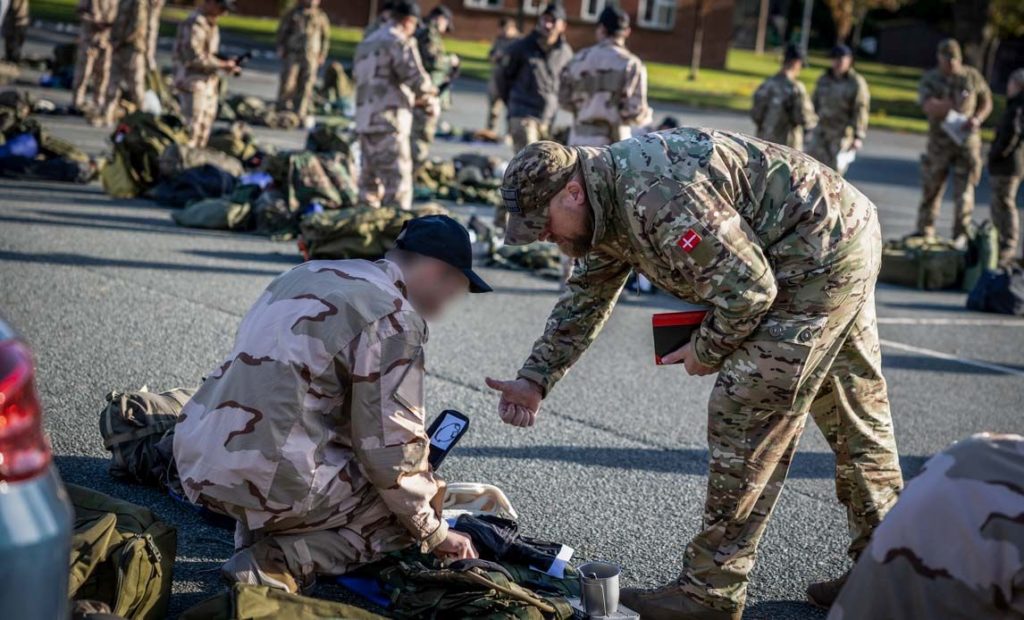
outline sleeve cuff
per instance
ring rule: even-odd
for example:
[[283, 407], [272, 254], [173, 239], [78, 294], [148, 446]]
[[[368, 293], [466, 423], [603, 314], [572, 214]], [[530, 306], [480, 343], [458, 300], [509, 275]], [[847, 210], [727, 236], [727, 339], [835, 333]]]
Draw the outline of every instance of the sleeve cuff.
[[722, 362], [729, 352], [716, 351], [712, 346], [710, 341], [705, 334], [703, 328], [694, 335], [693, 342], [693, 349], [698, 361], [703, 365], [716, 368], [721, 366]]
[[424, 554], [431, 552], [435, 548], [446, 538], [448, 531], [448, 527], [447, 522], [442, 518], [438, 518], [439, 523], [437, 528], [429, 535], [420, 541], [419, 546], [420, 552]]
[[540, 387], [542, 393], [542, 397], [547, 397], [548, 393], [556, 381], [549, 376], [531, 368], [525, 367], [518, 372], [517, 377], [528, 380]]

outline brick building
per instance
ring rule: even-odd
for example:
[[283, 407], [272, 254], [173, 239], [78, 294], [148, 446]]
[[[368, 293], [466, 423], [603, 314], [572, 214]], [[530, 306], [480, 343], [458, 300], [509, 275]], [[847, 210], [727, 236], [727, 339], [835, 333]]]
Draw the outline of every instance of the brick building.
[[[630, 42], [631, 49], [645, 60], [687, 65], [690, 61], [697, 13], [703, 5], [704, 17], [704, 34], [702, 50], [702, 66], [723, 69], [732, 35], [734, 0], [620, 0], [619, 5], [629, 12], [633, 23], [633, 35]], [[468, 39], [490, 39], [496, 30], [498, 19], [503, 16], [517, 17], [522, 1], [526, 28], [530, 30], [537, 14], [547, 5], [545, 0], [419, 0], [424, 13], [439, 4], [446, 4], [455, 14], [456, 37]], [[575, 50], [594, 44], [594, 23], [608, 0], [563, 0], [569, 23], [567, 38]], [[323, 0], [322, 6], [335, 25], [363, 27], [376, 12], [382, 0]], [[279, 13], [281, 4], [278, 0], [238, 0], [239, 10], [245, 14], [275, 16]]]

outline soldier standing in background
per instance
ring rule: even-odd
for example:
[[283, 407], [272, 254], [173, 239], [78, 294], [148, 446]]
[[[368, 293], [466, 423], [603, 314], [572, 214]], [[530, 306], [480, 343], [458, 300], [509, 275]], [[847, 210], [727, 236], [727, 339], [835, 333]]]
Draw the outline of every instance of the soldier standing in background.
[[413, 35], [418, 25], [420, 13], [418, 4], [412, 0], [396, 0], [390, 4], [391, 18], [386, 25], [376, 30], [358, 45], [355, 52], [353, 73], [356, 84], [356, 125], [361, 155], [361, 168], [359, 181], [360, 199], [370, 206], [397, 206], [403, 209], [411, 208], [413, 183], [410, 139], [414, 106], [423, 106], [436, 109], [437, 92], [423, 67]]
[[[922, 197], [919, 209], [916, 235], [930, 237], [935, 236], [935, 226], [947, 177], [951, 168], [955, 210], [952, 237], [959, 244], [964, 244], [974, 207], [974, 190], [980, 178], [982, 164], [980, 126], [992, 111], [992, 94], [984, 78], [975, 68], [963, 65], [960, 45], [953, 39], [946, 39], [938, 44], [937, 56], [938, 66], [923, 74], [919, 87], [919, 103], [929, 121], [927, 148], [921, 159], [922, 177]], [[954, 111], [966, 117], [962, 129], [962, 141], [955, 139], [942, 126], [950, 111]]]
[[632, 137], [632, 128], [651, 123], [652, 112], [647, 103], [647, 72], [641, 60], [627, 49], [626, 41], [630, 34], [629, 17], [625, 11], [608, 6], [600, 14], [596, 31], [598, 43], [577, 53], [560, 74], [559, 101], [562, 107], [573, 114], [574, 121], [569, 140], [570, 146], [603, 146]]
[[0, 29], [5, 45], [5, 60], [16, 64], [20, 62], [22, 57], [22, 50], [30, 20], [30, 13], [29, 0], [11, 0], [3, 17], [3, 23]]
[[206, 147], [218, 107], [218, 72], [223, 71], [238, 74], [239, 68], [233, 59], [223, 59], [218, 56], [220, 38], [217, 23], [218, 17], [235, 8], [234, 0], [204, 0], [201, 5], [179, 24], [172, 52], [174, 67], [174, 84], [179, 93], [179, 98], [183, 114], [189, 127], [190, 138], [189, 145], [195, 147]]
[[797, 80], [804, 64], [804, 55], [796, 45], [788, 45], [784, 53], [783, 63], [779, 72], [762, 83], [754, 94], [751, 117], [757, 128], [756, 135], [760, 138], [799, 150], [803, 148], [804, 132], [815, 127], [817, 120], [810, 99], [803, 84]]
[[[608, 147], [563, 147], [551, 142], [533, 143], [514, 157], [506, 171], [500, 192], [510, 215], [504, 241], [515, 246], [539, 240], [555, 242], [563, 252], [579, 259], [568, 286], [546, 320], [546, 328], [513, 381], [485, 380], [501, 396], [498, 411], [505, 423], [532, 427], [544, 399], [597, 337], [613, 308], [633, 267], [660, 288], [686, 302], [712, 307], [688, 344], [661, 359], [668, 363], [682, 362], [688, 375], [718, 375], [708, 405], [709, 474], [702, 530], [688, 544], [678, 580], [652, 592], [623, 589], [622, 602], [648, 620], [739, 620], [745, 604], [748, 576], [809, 415], [814, 420], [836, 455], [836, 492], [848, 515], [851, 557], [859, 556], [903, 487], [880, 353], [874, 295], [882, 244], [876, 208], [863, 194], [826, 166], [789, 148], [730, 132], [682, 128], [621, 141]], [[843, 582], [841, 578], [812, 585], [807, 592], [818, 605], [830, 605]]]
[[1020, 232], [1016, 198], [1024, 172], [1024, 67], [1014, 71], [1008, 80], [1006, 108], [996, 130], [995, 137], [990, 147], [988, 165], [992, 191], [991, 206], [991, 218], [999, 233], [1000, 261], [1002, 265], [1009, 265], [1016, 255]]
[[319, 68], [325, 61], [330, 48], [330, 23], [327, 15], [320, 7], [320, 0], [302, 0], [280, 19], [277, 34], [276, 50], [282, 65], [276, 106], [278, 111], [292, 111], [300, 117], [307, 116]]
[[433, 110], [423, 107], [414, 108], [411, 141], [414, 173], [420, 169], [429, 157], [429, 149], [435, 138], [440, 110], [450, 108], [451, 96], [451, 81], [459, 66], [458, 55], [446, 53], [443, 36], [451, 31], [454, 25], [450, 9], [443, 5], [436, 7], [428, 14], [425, 24], [421, 25], [415, 34], [422, 63], [434, 86], [439, 92], [439, 109]]
[[496, 133], [499, 115], [499, 110], [504, 104], [497, 86], [497, 75], [502, 69], [502, 65], [509, 46], [520, 38], [520, 34], [514, 20], [510, 17], [503, 17], [499, 20], [498, 33], [493, 42], [488, 55], [492, 68], [488, 84], [488, 112], [486, 129]]
[[80, 23], [79, 40], [73, 84], [72, 106], [80, 111], [87, 106], [86, 97], [90, 89], [92, 94], [92, 102], [89, 107], [92, 112], [99, 112], [103, 107], [110, 74], [111, 52], [110, 36], [117, 9], [117, 0], [80, 0], [77, 11]]
[[363, 39], [365, 39], [377, 29], [389, 23], [391, 19], [391, 1], [387, 0], [382, 3], [377, 17], [369, 22], [364, 29], [363, 35]]
[[115, 19], [111, 32], [112, 55], [110, 79], [105, 97], [104, 106], [101, 117], [95, 121], [107, 125], [112, 125], [122, 97], [127, 99], [137, 107], [141, 106], [145, 90], [145, 74], [146, 70], [149, 20], [148, 10], [150, 3], [145, 0], [119, 0]]
[[149, 0], [146, 49], [147, 71], [156, 73], [159, 78], [159, 70], [157, 62], [157, 54], [161, 12], [165, 4], [165, 0]]
[[[831, 51], [832, 65], [817, 81], [813, 96], [814, 107], [818, 118], [818, 124], [811, 138], [807, 153], [838, 171], [837, 156], [841, 150], [858, 150], [862, 148], [868, 124], [870, 97], [867, 83], [853, 67], [853, 54], [851, 49], [844, 45], [838, 45]], [[838, 170], [843, 175], [845, 170]]]

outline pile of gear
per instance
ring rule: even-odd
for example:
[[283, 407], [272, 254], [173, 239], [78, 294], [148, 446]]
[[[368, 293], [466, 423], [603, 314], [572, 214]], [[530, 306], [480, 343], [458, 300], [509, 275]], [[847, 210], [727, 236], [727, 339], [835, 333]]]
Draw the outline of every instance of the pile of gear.
[[418, 200], [448, 200], [460, 203], [475, 203], [488, 204], [498, 206], [501, 202], [499, 190], [505, 163], [496, 157], [472, 153], [463, 153], [446, 162], [436, 158], [427, 161], [417, 172], [414, 182], [414, 197]]
[[89, 156], [70, 143], [45, 131], [37, 120], [31, 117], [38, 103], [26, 93], [10, 90], [0, 93], [0, 177], [47, 180], [80, 183], [88, 183], [96, 177], [99, 164], [90, 160]]

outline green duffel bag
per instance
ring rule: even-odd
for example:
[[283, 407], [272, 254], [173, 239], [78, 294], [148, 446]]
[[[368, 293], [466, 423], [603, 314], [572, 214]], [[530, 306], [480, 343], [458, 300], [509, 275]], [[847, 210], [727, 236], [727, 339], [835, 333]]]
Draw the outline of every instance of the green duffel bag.
[[324, 620], [329, 619], [352, 620], [385, 620], [383, 617], [355, 606], [333, 601], [302, 596], [274, 588], [234, 583], [231, 588], [188, 609], [179, 616], [179, 620]]
[[178, 225], [192, 228], [226, 230], [245, 230], [250, 227], [251, 217], [251, 205], [247, 203], [232, 202], [230, 198], [210, 198], [200, 200], [191, 204], [180, 210], [172, 212], [172, 218]]
[[969, 239], [967, 252], [965, 259], [966, 265], [961, 289], [970, 293], [984, 272], [998, 269], [999, 253], [999, 233], [991, 221], [986, 220], [979, 225], [972, 225], [968, 235]]
[[153, 620], [166, 618], [172, 580], [172, 574], [176, 551], [176, 530], [156, 517], [150, 510], [83, 487], [67, 484], [66, 488], [74, 508], [75, 516], [70, 563], [69, 595], [73, 599], [96, 601], [109, 605], [114, 614], [132, 620]]
[[137, 391], [112, 391], [106, 395], [107, 404], [100, 414], [100, 429], [105, 448], [112, 453], [109, 471], [115, 477], [132, 482], [158, 486], [163, 485], [170, 458], [159, 452], [156, 446], [169, 429], [173, 428], [182, 409], [196, 390], [179, 388], [156, 394], [144, 387]]
[[242, 161], [217, 149], [201, 147], [193, 147], [181, 144], [171, 144], [160, 155], [158, 159], [159, 173], [162, 178], [172, 178], [179, 175], [186, 170], [208, 164], [212, 165], [235, 177], [242, 176], [245, 172]]
[[943, 239], [932, 239], [921, 237], [908, 237], [903, 239], [886, 242], [882, 250], [881, 269], [877, 279], [882, 282], [925, 290], [933, 290], [955, 288], [960, 284], [964, 273], [966, 252], [956, 248], [951, 241]]
[[396, 239], [406, 221], [418, 217], [437, 214], [444, 215], [448, 213], [442, 206], [426, 204], [411, 212], [389, 207], [376, 208], [367, 206], [327, 210], [303, 218], [299, 226], [306, 251], [310, 259], [377, 259], [393, 248]]
[[123, 118], [111, 138], [114, 144], [115, 156], [120, 152], [124, 157], [136, 183], [143, 188], [148, 188], [157, 183], [160, 177], [159, 158], [171, 144], [187, 144], [189, 140], [188, 130], [180, 118], [171, 114], [157, 116], [143, 112], [133, 112]]

